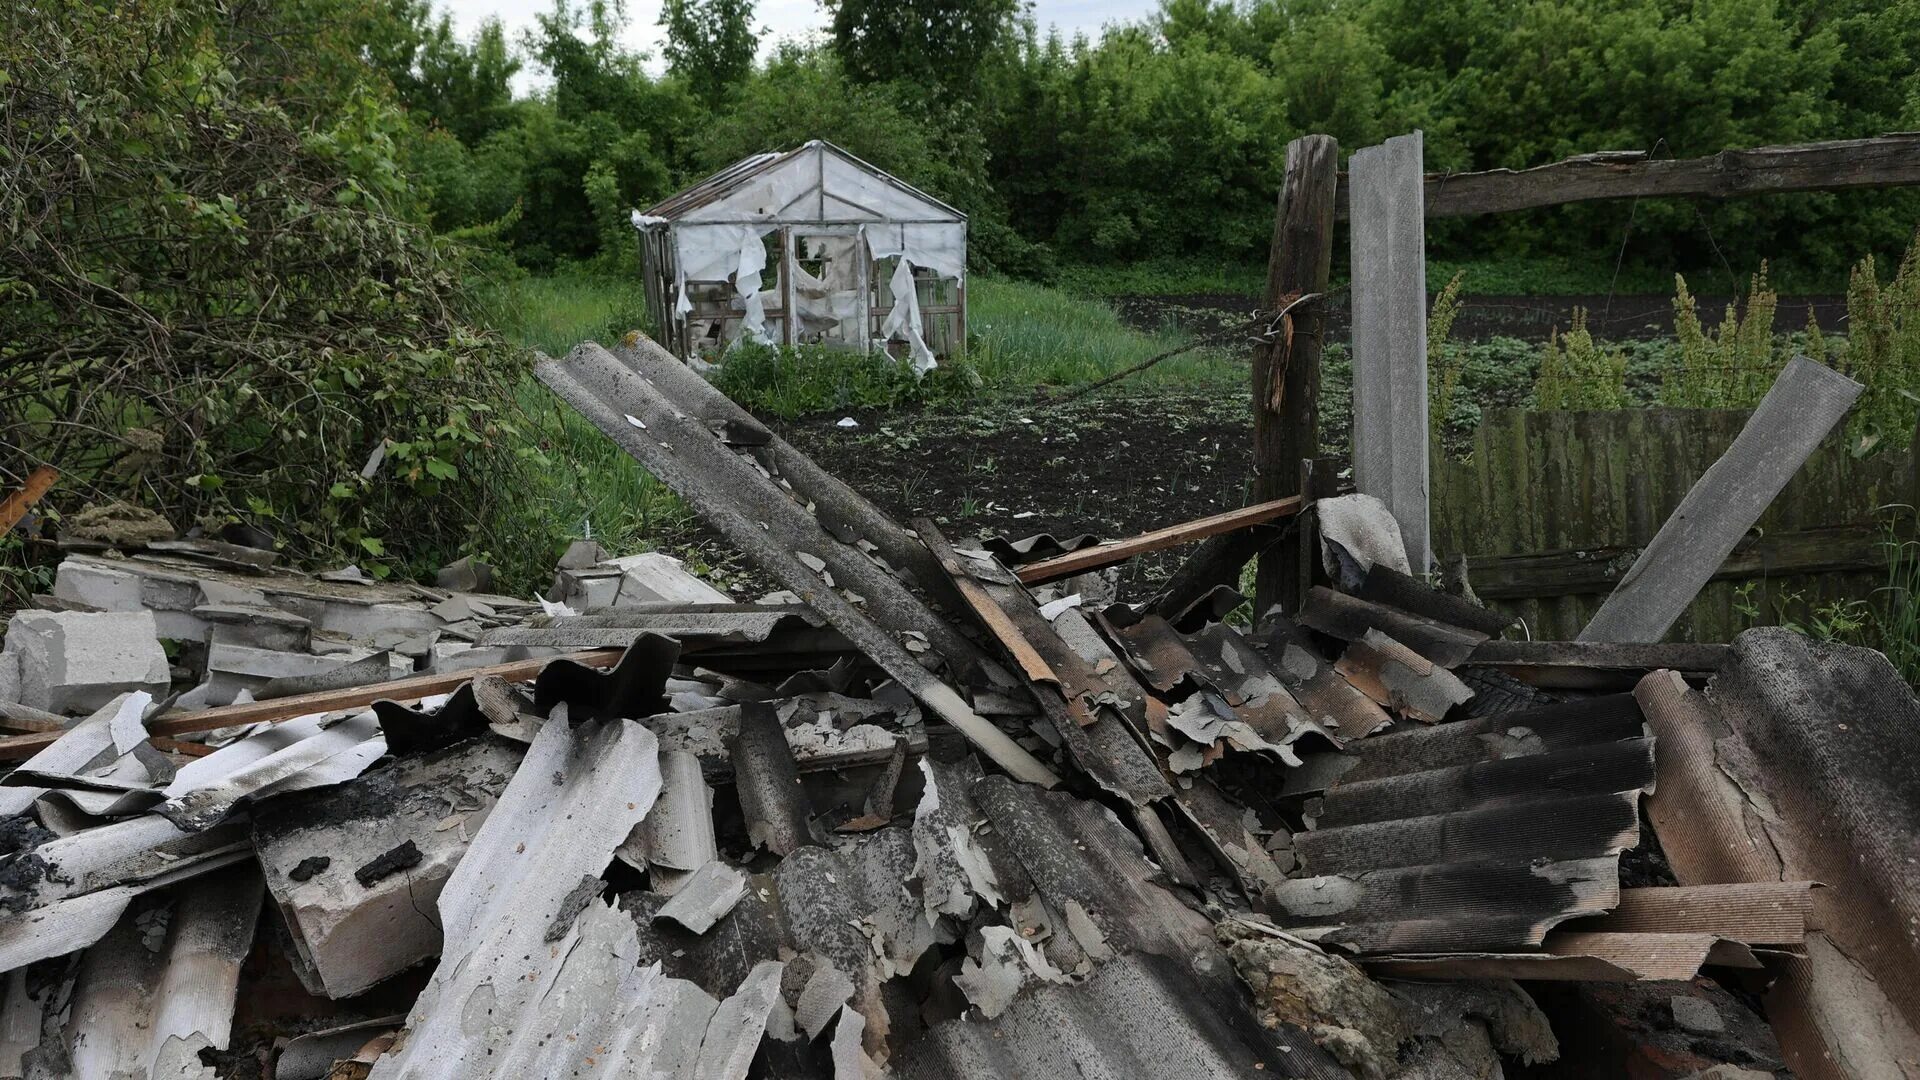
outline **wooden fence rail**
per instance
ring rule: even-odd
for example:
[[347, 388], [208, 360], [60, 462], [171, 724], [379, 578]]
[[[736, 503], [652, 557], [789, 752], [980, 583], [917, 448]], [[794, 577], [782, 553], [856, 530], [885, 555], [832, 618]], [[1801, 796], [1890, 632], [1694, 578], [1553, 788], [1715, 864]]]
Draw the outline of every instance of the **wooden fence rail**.
[[[1702, 196], [1720, 198], [1799, 192], [1920, 185], [1920, 133], [1900, 133], [1871, 138], [1728, 150], [1703, 158], [1655, 159], [1643, 151], [1613, 151], [1587, 154], [1529, 169], [1428, 175], [1425, 180], [1425, 216], [1431, 218], [1505, 212], [1577, 202], [1642, 197]], [[1342, 221], [1348, 217], [1348, 178], [1341, 175], [1335, 212]]]
[[[1571, 640], [1697, 479], [1731, 443], [1748, 416], [1747, 410], [1655, 409], [1598, 412], [1490, 410], [1483, 419], [1470, 460], [1436, 459], [1433, 471], [1433, 547], [1441, 559], [1467, 554], [1469, 577], [1483, 601], [1524, 618], [1533, 637]], [[1674, 640], [1725, 641], [1755, 621], [1739, 607], [1758, 606], [1762, 621], [1804, 620], [1826, 604], [1873, 595], [1885, 582], [1890, 528], [1911, 536], [1912, 513], [1884, 509], [1916, 502], [1915, 456], [1910, 450], [1855, 458], [1840, 437], [1832, 437], [1815, 453], [1673, 630]]]

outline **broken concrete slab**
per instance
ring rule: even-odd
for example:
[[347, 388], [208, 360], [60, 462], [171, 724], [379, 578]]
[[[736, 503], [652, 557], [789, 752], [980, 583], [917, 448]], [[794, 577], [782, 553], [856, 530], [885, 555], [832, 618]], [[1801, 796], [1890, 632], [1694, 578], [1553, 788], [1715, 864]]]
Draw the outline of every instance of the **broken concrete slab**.
[[617, 570], [621, 577], [617, 604], [623, 606], [644, 603], [667, 602], [693, 604], [729, 604], [733, 599], [687, 571], [682, 561], [660, 552], [648, 552], [604, 561], [602, 567]]
[[238, 604], [209, 602], [195, 607], [191, 614], [208, 625], [206, 644], [236, 646], [279, 651], [306, 651], [310, 649], [312, 625], [309, 619], [261, 604]]
[[20, 703], [54, 713], [89, 713], [125, 692], [143, 692], [163, 697], [171, 686], [169, 663], [159, 641], [156, 620], [148, 612], [55, 612], [29, 610], [17, 612], [9, 621], [4, 651], [14, 655], [20, 671]]
[[[337, 998], [357, 994], [440, 951], [441, 931], [433, 915], [435, 900], [520, 762], [523, 748], [507, 740], [487, 735], [442, 751], [406, 758], [338, 787], [274, 801], [255, 810], [254, 838], [269, 891], [285, 918], [300, 962], [299, 973], [314, 992]], [[404, 871], [363, 884], [355, 872], [405, 843], [413, 843], [421, 857]]]

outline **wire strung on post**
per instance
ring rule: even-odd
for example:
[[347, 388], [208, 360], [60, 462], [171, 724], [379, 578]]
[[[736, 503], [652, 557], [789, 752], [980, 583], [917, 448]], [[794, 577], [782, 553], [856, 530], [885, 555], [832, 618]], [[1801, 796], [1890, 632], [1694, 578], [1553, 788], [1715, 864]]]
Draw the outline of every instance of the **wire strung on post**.
[[1294, 297], [1278, 310], [1270, 313], [1259, 313], [1245, 322], [1200, 337], [1183, 345], [1156, 355], [1127, 368], [1075, 389], [1055, 399], [1056, 403], [1070, 402], [1146, 370], [1166, 360], [1200, 348], [1233, 340], [1245, 334], [1252, 345], [1270, 344], [1284, 332], [1284, 323], [1295, 309], [1308, 302], [1326, 299], [1324, 294], [1315, 292]]

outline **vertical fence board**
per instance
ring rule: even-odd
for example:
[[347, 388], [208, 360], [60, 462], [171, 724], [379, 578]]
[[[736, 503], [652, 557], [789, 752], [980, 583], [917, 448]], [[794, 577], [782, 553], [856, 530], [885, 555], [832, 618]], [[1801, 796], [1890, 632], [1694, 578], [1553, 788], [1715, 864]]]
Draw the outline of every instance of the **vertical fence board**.
[[[1750, 415], [1746, 410], [1653, 409], [1547, 414], [1495, 408], [1486, 412], [1467, 460], [1438, 456], [1434, 463], [1434, 548], [1438, 557], [1523, 555], [1604, 548], [1636, 550], [1649, 542], [1696, 481], [1731, 444]], [[1827, 439], [1761, 517], [1755, 534], [1773, 539], [1805, 530], [1847, 527], [1883, 529], [1887, 504], [1910, 504], [1920, 477], [1920, 465], [1911, 449], [1855, 458], [1841, 434]], [[1711, 582], [1677, 622], [1669, 638], [1722, 642], [1755, 622], [1792, 621], [1803, 625], [1849, 601], [1874, 598], [1887, 579], [1884, 570], [1806, 574], [1764, 566], [1750, 582], [1755, 618], [1743, 612], [1742, 581]], [[1490, 601], [1495, 607], [1524, 619], [1534, 638], [1573, 638], [1601, 606], [1604, 590], [1574, 594]]]

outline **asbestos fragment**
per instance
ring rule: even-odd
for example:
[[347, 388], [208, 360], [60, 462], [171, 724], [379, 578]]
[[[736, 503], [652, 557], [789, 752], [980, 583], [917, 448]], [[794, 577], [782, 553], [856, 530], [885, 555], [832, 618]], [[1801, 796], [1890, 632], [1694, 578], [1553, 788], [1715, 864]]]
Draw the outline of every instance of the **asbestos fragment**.
[[1032, 981], [1066, 983], [1072, 979], [1047, 960], [1039, 947], [1007, 926], [986, 926], [979, 930], [981, 942], [978, 958], [967, 958], [954, 980], [986, 1019], [997, 1017], [1007, 1009], [1024, 986]]
[[1453, 707], [1470, 699], [1473, 693], [1455, 675], [1376, 630], [1369, 629], [1361, 639], [1351, 644], [1334, 669], [1375, 702], [1427, 723], [1439, 723]]
[[735, 771], [736, 788], [752, 842], [782, 857], [814, 841], [811, 829], [811, 809], [782, 726], [771, 706], [759, 702], [741, 705], [738, 734], [728, 743]]
[[[702, 774], [699, 758], [685, 750], [666, 750], [659, 755], [664, 786], [651, 812], [634, 829], [617, 853], [623, 861], [639, 869], [653, 868], [689, 874], [719, 857], [712, 812], [712, 790]], [[677, 879], [672, 888], [655, 890], [669, 892], [680, 887]]]
[[914, 817], [913, 832], [915, 852], [914, 878], [919, 884], [929, 925], [944, 914], [965, 919], [973, 914], [976, 898], [996, 907], [1005, 905], [992, 864], [972, 834], [971, 800], [966, 797], [958, 776], [927, 758], [921, 758], [920, 767], [925, 779], [922, 798]]
[[745, 893], [747, 876], [724, 862], [713, 860], [700, 867], [678, 886], [672, 897], [655, 913], [654, 918], [672, 919], [696, 934], [704, 933], [733, 909]]

